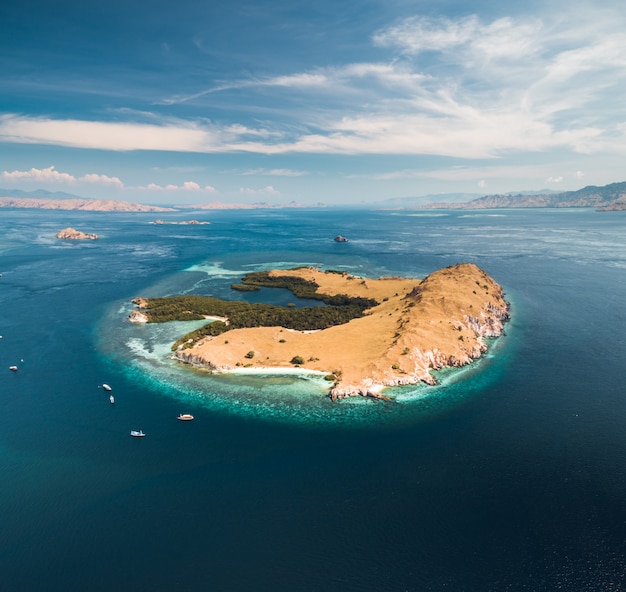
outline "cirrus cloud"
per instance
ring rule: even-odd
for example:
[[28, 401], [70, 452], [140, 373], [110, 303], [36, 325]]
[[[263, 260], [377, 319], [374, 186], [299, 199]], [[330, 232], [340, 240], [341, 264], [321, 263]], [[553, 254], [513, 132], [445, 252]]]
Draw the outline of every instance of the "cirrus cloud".
[[[162, 151], [206, 153], [305, 154], [329, 154], [432, 155], [467, 159], [507, 157], [511, 155], [558, 150], [581, 154], [626, 151], [623, 117], [623, 97], [626, 90], [625, 17], [621, 14], [596, 9], [583, 14], [574, 10], [559, 16], [505, 17], [487, 21], [475, 15], [455, 19], [411, 16], [379, 31], [372, 36], [373, 47], [388, 54], [385, 59], [328, 66], [313, 66], [306, 71], [227, 81], [179, 100], [201, 100], [206, 94], [231, 93], [243, 105], [250, 105], [248, 113], [234, 112], [228, 122], [152, 116], [150, 122], [130, 120], [139, 114], [121, 113], [128, 121], [92, 121], [6, 114], [0, 117], [0, 140], [8, 143], [41, 144], [115, 151]], [[254, 117], [259, 98], [265, 104], [262, 123]], [[246, 116], [248, 123], [232, 121]]]

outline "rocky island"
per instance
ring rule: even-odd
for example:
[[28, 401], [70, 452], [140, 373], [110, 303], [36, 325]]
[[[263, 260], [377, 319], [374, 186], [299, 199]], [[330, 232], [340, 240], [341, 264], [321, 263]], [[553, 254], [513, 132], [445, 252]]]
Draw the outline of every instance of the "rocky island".
[[69, 240], [94, 240], [98, 239], [98, 235], [94, 233], [86, 233], [69, 227], [60, 231], [56, 234], [56, 238], [60, 239]]
[[509, 306], [504, 297], [503, 289], [484, 271], [473, 264], [459, 264], [433, 272], [422, 280], [392, 277], [374, 279], [355, 276], [345, 272], [325, 271], [310, 267], [248, 274], [243, 281], [244, 285], [289, 288], [296, 296], [316, 297], [324, 302], [325, 306], [295, 309], [226, 301], [202, 297], [137, 298], [133, 301], [139, 308], [131, 314], [135, 323], [209, 317], [222, 318], [182, 338], [173, 347], [173, 357], [182, 362], [216, 372], [230, 372], [252, 368], [270, 372], [293, 367], [323, 373], [330, 382], [329, 395], [332, 400], [358, 395], [386, 399], [382, 392], [385, 387], [421, 383], [436, 384], [436, 379], [431, 372], [445, 367], [460, 367], [478, 359], [487, 349], [486, 339], [499, 336], [509, 316]]

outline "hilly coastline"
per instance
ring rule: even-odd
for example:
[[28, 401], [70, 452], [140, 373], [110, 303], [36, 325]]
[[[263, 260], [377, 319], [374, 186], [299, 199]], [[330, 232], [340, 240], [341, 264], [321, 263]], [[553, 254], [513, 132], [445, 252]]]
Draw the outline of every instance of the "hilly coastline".
[[[177, 211], [173, 208], [169, 208], [116, 200], [104, 199], [91, 199], [76, 197], [48, 198], [38, 197], [6, 197], [0, 197], [0, 208], [42, 209], [51, 210], [106, 212], [172, 212]], [[2, 192], [0, 189], [0, 196]]]
[[626, 182], [620, 182], [602, 186], [588, 186], [576, 191], [571, 191], [558, 193], [518, 194], [497, 194], [480, 197], [467, 202], [459, 203], [444, 202], [415, 206], [414, 209], [483, 209], [506, 208], [569, 208], [576, 207], [595, 208], [599, 211], [611, 211], [626, 210]]
[[284, 204], [270, 204], [266, 202], [244, 203], [226, 203], [215, 201], [204, 204], [182, 204], [175, 207], [165, 207], [111, 199], [99, 199], [87, 198], [63, 192], [50, 192], [43, 190], [28, 191], [0, 189], [0, 208], [37, 209], [79, 211], [125, 212], [174, 212], [182, 210], [227, 210], [258, 209], [306, 208], [313, 207], [318, 208], [327, 206], [321, 202], [313, 205], [292, 201]]

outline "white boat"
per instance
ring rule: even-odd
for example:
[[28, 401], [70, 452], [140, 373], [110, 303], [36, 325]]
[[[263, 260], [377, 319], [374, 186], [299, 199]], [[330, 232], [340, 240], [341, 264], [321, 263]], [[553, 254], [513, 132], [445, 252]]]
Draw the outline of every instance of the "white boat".
[[194, 416], [190, 414], [179, 414], [178, 418], [176, 419], [183, 421], [190, 421], [194, 419]]
[[129, 434], [133, 437], [144, 437], [146, 434], [141, 430], [131, 430]]
[[110, 403], [113, 404], [114, 404], [115, 400], [114, 401], [114, 396], [112, 395], [110, 395], [109, 400], [110, 398]]
[[103, 389], [107, 391], [112, 391], [112, 389], [108, 384], [104, 383], [102, 386]]
[[18, 369], [18, 367], [13, 365], [8, 368], [12, 371], [17, 371]]

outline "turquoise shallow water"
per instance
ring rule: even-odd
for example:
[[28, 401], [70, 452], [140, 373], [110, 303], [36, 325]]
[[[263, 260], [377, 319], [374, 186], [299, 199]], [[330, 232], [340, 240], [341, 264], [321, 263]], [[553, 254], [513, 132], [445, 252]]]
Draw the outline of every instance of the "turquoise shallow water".
[[[381, 591], [623, 590], [626, 585], [626, 489], [623, 368], [626, 361], [626, 216], [585, 210], [453, 212], [305, 211], [197, 212], [192, 216], [212, 223], [200, 226], [156, 226], [149, 215], [1, 210], [0, 215], [0, 507], [0, 569], [10, 590], [278, 590]], [[345, 269], [364, 276], [402, 275], [419, 277], [461, 260], [477, 263], [505, 287], [515, 316], [483, 360], [459, 372], [441, 372], [441, 386], [394, 389], [395, 405], [357, 399], [331, 404], [318, 378], [211, 376], [179, 367], [166, 357], [169, 345], [182, 329], [173, 324], [139, 328], [124, 321], [133, 297], [195, 292], [231, 298], [230, 284], [248, 270], [306, 264]], [[69, 225], [102, 236], [92, 243], [58, 243], [53, 234]], [[101, 384], [112, 384], [116, 404], [111, 406]], [[266, 293], [254, 297], [294, 300], [289, 294]], [[193, 423], [175, 421], [183, 411], [195, 414]], [[131, 439], [130, 429], [144, 429], [147, 438]], [[350, 243], [334, 243], [337, 233], [350, 237]]]
[[[478, 391], [499, 372], [507, 356], [496, 356], [495, 352], [514, 339], [511, 335], [492, 341], [487, 356], [468, 367], [438, 372], [439, 387], [430, 387], [424, 384], [388, 390], [396, 402], [390, 405], [362, 398], [353, 398], [334, 405], [327, 397], [328, 385], [323, 376], [302, 371], [279, 375], [275, 373], [219, 375], [182, 365], [171, 359], [171, 344], [179, 337], [203, 325], [204, 321], [141, 325], [128, 323], [126, 319], [134, 306], [129, 302], [114, 304], [98, 328], [98, 346], [105, 356], [127, 367], [127, 375], [133, 380], [155, 385], [163, 392], [184, 404], [200, 405], [217, 412], [286, 423], [313, 425], [342, 426], [346, 429], [406, 423], [446, 410], [469, 397], [472, 392]], [[209, 262], [194, 265], [152, 287], [145, 288], [144, 295], [183, 293], [221, 294], [241, 278], [241, 270], [226, 269], [222, 263]], [[257, 293], [247, 296], [251, 300], [283, 305], [297, 300], [288, 290], [263, 290], [262, 300]], [[284, 268], [302, 265], [299, 261], [289, 262], [269, 262], [274, 267]], [[241, 293], [231, 291], [226, 297], [241, 298]]]

